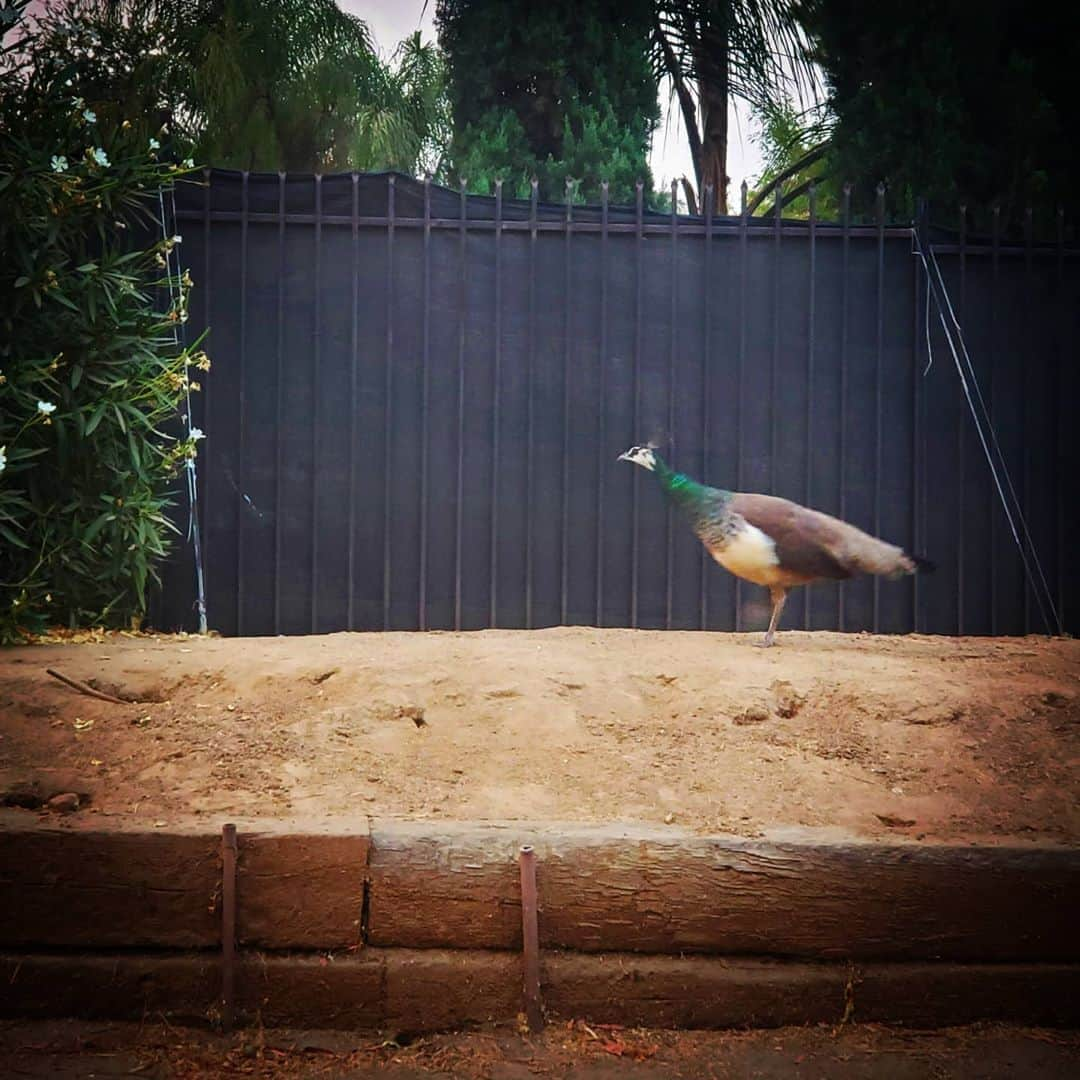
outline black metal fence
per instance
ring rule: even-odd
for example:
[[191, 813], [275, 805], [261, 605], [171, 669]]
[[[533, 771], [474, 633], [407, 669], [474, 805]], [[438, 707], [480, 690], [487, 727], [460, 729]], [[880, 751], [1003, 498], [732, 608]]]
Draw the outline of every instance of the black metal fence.
[[[204, 186], [186, 185], [176, 194], [184, 263], [196, 278], [191, 327], [209, 327], [213, 367], [195, 408], [206, 437], [198, 463], [209, 625], [227, 634], [303, 633], [353, 629], [529, 627], [557, 624], [728, 629], [760, 628], [766, 616], [765, 591], [736, 581], [705, 558], [695, 538], [669, 515], [651, 477], [615, 458], [626, 446], [653, 438], [678, 467], [717, 486], [795, 498], [935, 559], [934, 576], [898, 582], [863, 580], [806, 589], [788, 605], [785, 626], [886, 632], [1013, 633], [1044, 630], [963, 398], [953, 361], [927, 297], [909, 226], [871, 223], [665, 216], [635, 208], [555, 206], [460, 194], [395, 175], [275, 176], [213, 172]], [[1075, 631], [1080, 598], [1066, 525], [1075, 465], [1070, 427], [1075, 404], [1080, 252], [1063, 241], [1037, 244], [1028, 229], [1025, 243], [938, 233], [935, 246], [1053, 595]], [[168, 566], [156, 621], [165, 626], [192, 624], [194, 591], [190, 547], [182, 545]]]

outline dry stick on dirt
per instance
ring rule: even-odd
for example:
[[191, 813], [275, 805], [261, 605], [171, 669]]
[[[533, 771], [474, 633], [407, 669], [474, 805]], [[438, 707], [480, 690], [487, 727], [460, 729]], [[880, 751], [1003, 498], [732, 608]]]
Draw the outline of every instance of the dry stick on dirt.
[[95, 689], [83, 683], [65, 676], [50, 668], [46, 670], [47, 674], [55, 678], [78, 692], [107, 702], [126, 705], [139, 703], [120, 698]]

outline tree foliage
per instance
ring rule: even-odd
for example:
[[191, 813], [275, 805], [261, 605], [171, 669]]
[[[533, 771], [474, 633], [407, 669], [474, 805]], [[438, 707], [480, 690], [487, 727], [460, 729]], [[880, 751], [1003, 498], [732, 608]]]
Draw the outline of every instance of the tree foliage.
[[599, 200], [601, 180], [608, 180], [612, 201], [632, 202], [639, 177], [652, 189], [647, 160], [650, 138], [658, 120], [657, 84], [649, 63], [648, 42], [652, 5], [644, 0], [554, 0], [542, 5], [518, 0], [439, 0], [436, 17], [440, 44], [446, 57], [454, 133], [450, 153], [454, 176], [465, 176], [472, 190], [487, 191], [494, 180], [502, 177], [506, 194], [527, 197], [531, 176], [538, 177], [541, 199], [562, 201], [568, 177], [575, 181], [578, 199]]
[[712, 190], [715, 210], [725, 214], [729, 209], [727, 164], [729, 104], [735, 97], [768, 114], [793, 93], [800, 95], [804, 87], [813, 87], [816, 76], [804, 50], [804, 36], [795, 14], [793, 0], [655, 0], [651, 34], [652, 60], [657, 74], [670, 80], [683, 120], [694, 165], [697, 188], [695, 202], [700, 204], [706, 187]]
[[389, 64], [379, 59], [366, 24], [328, 0], [66, 0], [43, 15], [43, 35], [49, 52], [83, 68], [86, 96], [103, 115], [125, 115], [148, 133], [166, 125], [177, 148], [208, 165], [246, 169], [321, 172], [334, 170], [396, 168], [413, 173], [437, 164], [449, 132], [443, 70], [438, 51], [414, 35], [402, 43]]
[[829, 148], [826, 123], [814, 112], [801, 111], [789, 99], [755, 109], [752, 114], [759, 131], [753, 139], [762, 156], [764, 168], [748, 191], [748, 213], [770, 214], [776, 212], [778, 199], [783, 216], [802, 218], [809, 217], [812, 194], [816, 216], [833, 220], [839, 216], [841, 185], [832, 173], [828, 153]]
[[1080, 174], [1080, 116], [1073, 97], [1073, 83], [1080, 58], [1080, 17], [1074, 4], [1038, 11], [1015, 0], [991, 0], [978, 6], [961, 0], [889, 0], [869, 6], [849, 0], [801, 0], [799, 14], [813, 42], [813, 55], [824, 71], [834, 125], [831, 169], [836, 176], [853, 181], [855, 206], [869, 209], [878, 181], [885, 181], [890, 212], [911, 215], [920, 195], [953, 213], [960, 202], [981, 213], [999, 201], [1004, 221], [1020, 221], [1026, 204], [1052, 212], [1057, 203], [1077, 208]]
[[[178, 328], [186, 318], [189, 279], [167, 273], [173, 238], [146, 239], [160, 196], [185, 169], [162, 159], [159, 146], [125, 118], [99, 116], [81, 94], [78, 69], [50, 49], [42, 36], [32, 33], [0, 52], [0, 303], [0, 641], [16, 640], [19, 631], [37, 631], [52, 623], [125, 623], [145, 612], [148, 589], [167, 544], [167, 487], [196, 451], [193, 437], [172, 438], [161, 431], [193, 388], [188, 367], [208, 367], [204, 354], [178, 344]], [[27, 0], [2, 0], [4, 30], [10, 29]]]

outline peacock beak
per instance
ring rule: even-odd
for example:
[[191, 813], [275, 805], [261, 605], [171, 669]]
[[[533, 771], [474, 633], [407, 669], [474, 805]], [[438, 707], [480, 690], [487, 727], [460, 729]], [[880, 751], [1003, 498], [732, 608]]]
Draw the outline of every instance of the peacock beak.
[[617, 461], [627, 460], [627, 461], [631, 460], [630, 455], [628, 450], [619, 455]]

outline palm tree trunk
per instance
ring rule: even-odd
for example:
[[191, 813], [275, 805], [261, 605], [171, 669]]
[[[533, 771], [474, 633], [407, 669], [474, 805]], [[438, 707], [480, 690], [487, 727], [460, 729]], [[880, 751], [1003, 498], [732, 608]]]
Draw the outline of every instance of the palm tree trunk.
[[728, 177], [726, 172], [729, 92], [728, 69], [729, 58], [726, 25], [699, 25], [697, 37], [698, 54], [695, 58], [696, 69], [699, 73], [698, 86], [701, 116], [700, 160], [698, 170], [699, 190], [703, 207], [706, 187], [712, 188], [715, 213], [728, 214]]
[[711, 186], [714, 200], [714, 212], [721, 214], [728, 214], [728, 177], [726, 173], [728, 134], [728, 97], [726, 86], [702, 83], [700, 87], [700, 98], [702, 105], [702, 127], [700, 177], [700, 187], [703, 203], [705, 188]]

